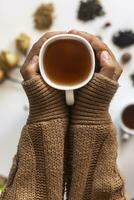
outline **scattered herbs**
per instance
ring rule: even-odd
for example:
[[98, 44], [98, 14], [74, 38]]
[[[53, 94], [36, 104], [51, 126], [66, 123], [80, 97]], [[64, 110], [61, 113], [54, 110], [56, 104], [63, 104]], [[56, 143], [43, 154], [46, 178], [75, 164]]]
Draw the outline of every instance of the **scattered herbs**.
[[78, 19], [86, 22], [87, 21], [95, 19], [98, 16], [103, 16], [105, 13], [103, 9], [102, 5], [101, 5], [99, 0], [85, 0], [87, 1], [82, 0], [81, 2], [80, 0], [80, 5], [78, 10], [78, 14], [77, 14]]
[[106, 22], [103, 26], [104, 29], [110, 27], [111, 26], [111, 22]]
[[16, 47], [21, 53], [25, 55], [27, 52], [29, 48], [30, 44], [30, 37], [25, 33], [20, 33], [16, 38]]
[[127, 53], [124, 53], [121, 57], [121, 61], [124, 65], [125, 64], [127, 63], [131, 60], [132, 56], [131, 54], [126, 52]]
[[131, 30], [128, 30], [124, 31], [118, 31], [118, 32], [114, 34], [112, 39], [114, 44], [121, 48], [122, 48], [128, 47], [134, 44], [134, 32]]
[[45, 30], [50, 28], [53, 22], [53, 17], [54, 7], [52, 3], [47, 3], [49, 4], [41, 4], [36, 10], [33, 16], [34, 18], [35, 28], [38, 30]]

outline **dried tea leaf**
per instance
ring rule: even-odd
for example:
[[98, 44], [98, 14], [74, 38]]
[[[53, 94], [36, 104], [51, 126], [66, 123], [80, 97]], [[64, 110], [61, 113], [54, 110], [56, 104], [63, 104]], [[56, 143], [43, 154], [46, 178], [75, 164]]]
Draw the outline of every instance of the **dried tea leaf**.
[[77, 15], [78, 19], [86, 22], [87, 21], [95, 19], [98, 16], [103, 16], [105, 13], [101, 4], [99, 0], [89, 0], [83, 1], [85, 0], [81, 1], [80, 0], [80, 5], [78, 10], [78, 14]]
[[103, 29], [108, 28], [112, 25], [111, 22], [107, 22], [103, 25], [102, 29], [103, 27]]
[[114, 44], [121, 48], [122, 48], [128, 47], [134, 44], [134, 32], [131, 30], [127, 30], [123, 31], [119, 31], [113, 35], [113, 36], [112, 40]]

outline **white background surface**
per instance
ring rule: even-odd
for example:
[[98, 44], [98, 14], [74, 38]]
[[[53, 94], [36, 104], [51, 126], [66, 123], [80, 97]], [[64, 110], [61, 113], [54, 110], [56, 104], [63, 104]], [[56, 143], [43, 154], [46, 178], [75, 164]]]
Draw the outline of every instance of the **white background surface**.
[[[105, 17], [98, 18], [94, 21], [86, 23], [82, 23], [76, 19], [76, 12], [79, 4], [79, 0], [51, 0], [55, 5], [55, 20], [53, 26], [50, 30], [68, 30], [73, 28], [82, 30], [90, 32], [96, 34], [101, 34], [105, 42], [108, 43], [118, 58], [120, 58], [120, 55], [125, 51], [134, 52], [134, 47], [124, 50], [120, 50], [112, 45], [111, 41], [111, 37], [114, 32], [119, 29], [129, 28], [133, 28], [134, 16], [134, 0], [103, 0], [102, 2], [107, 14]], [[8, 175], [9, 170], [12, 162], [12, 158], [16, 151], [16, 147], [20, 136], [21, 130], [26, 121], [26, 117], [28, 113], [24, 111], [24, 106], [28, 104], [27, 100], [22, 89], [19, 85], [7, 81], [2, 85], [0, 85], [0, 174]], [[34, 30], [33, 25], [32, 15], [37, 5], [44, 2], [48, 2], [49, 1], [31, 0], [0, 0], [0, 49], [11, 48], [9, 49], [14, 50], [14, 39], [16, 35], [20, 32], [25, 32], [32, 36], [32, 42], [36, 41], [36, 40], [42, 33]], [[120, 80], [120, 87], [111, 105], [110, 110], [113, 119], [117, 127], [118, 127], [119, 118], [120, 112], [124, 105], [128, 104], [130, 102], [134, 102], [134, 89], [130, 80], [129, 76], [134, 70], [134, 59], [124, 68], [124, 72]], [[134, 137], [130, 141], [120, 145], [120, 152], [119, 161], [120, 167], [126, 178], [126, 186], [130, 197], [134, 197], [134, 171], [133, 173], [134, 165]], [[104, 31], [100, 31], [102, 25], [108, 21], [112, 22], [112, 26]], [[19, 72], [16, 70], [14, 73], [15, 76], [19, 77]]]

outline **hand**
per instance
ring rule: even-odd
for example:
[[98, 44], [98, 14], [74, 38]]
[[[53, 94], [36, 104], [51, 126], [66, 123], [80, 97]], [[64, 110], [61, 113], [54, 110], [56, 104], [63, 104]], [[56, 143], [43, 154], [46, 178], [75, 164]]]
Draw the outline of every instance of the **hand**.
[[44, 82], [39, 74], [39, 68], [38, 57], [40, 49], [43, 43], [49, 38], [55, 35], [66, 33], [64, 32], [48, 32], [39, 39], [33, 46], [29, 54], [26, 59], [26, 60], [21, 69], [21, 73], [24, 79], [24, 81], [22, 84], [27, 95], [29, 101], [30, 107], [28, 122], [29, 123], [37, 122], [46, 121], [53, 119], [57, 119], [60, 118], [65, 119], [67, 114], [65, 101], [64, 92], [62, 91], [56, 90], [48, 85]]
[[100, 40], [96, 37], [85, 32], [75, 31], [77, 30], [73, 30], [68, 33], [72, 33], [83, 37], [90, 42], [96, 54], [96, 56], [100, 64], [100, 71], [99, 73], [95, 73], [91, 81], [86, 85], [78, 90], [75, 91], [75, 104], [72, 110], [72, 124], [104, 124], [108, 123], [111, 119], [108, 112], [109, 105], [113, 96], [115, 93], [118, 87], [117, 81], [121, 74], [122, 70], [119, 63], [116, 60], [113, 54], [106, 44], [105, 44]]
[[122, 72], [122, 68], [121, 66], [116, 59], [112, 52], [106, 44], [102, 42], [99, 38], [86, 32], [81, 32], [76, 30], [72, 30], [67, 33], [70, 33], [82, 36], [84, 38], [88, 41], [89, 41], [96, 53], [96, 56], [100, 64], [101, 69], [99, 73], [113, 80], [117, 81], [119, 78]]
[[38, 57], [41, 47], [46, 40], [53, 36], [60, 34], [64, 34], [67, 32], [58, 31], [60, 32], [56, 31], [58, 32], [48, 32], [43, 35], [33, 46], [30, 51], [20, 71], [24, 80], [26, 80], [31, 79], [31, 78], [39, 73], [38, 58]]

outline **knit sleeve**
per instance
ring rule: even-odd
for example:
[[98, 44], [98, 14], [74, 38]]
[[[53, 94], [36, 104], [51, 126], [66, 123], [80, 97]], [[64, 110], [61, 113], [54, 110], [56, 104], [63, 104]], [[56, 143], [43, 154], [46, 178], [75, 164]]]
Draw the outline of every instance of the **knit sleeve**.
[[117, 147], [116, 130], [113, 124], [108, 111], [110, 102], [117, 89], [118, 85], [115, 81], [111, 81], [111, 80], [101, 75], [96, 74], [90, 83], [76, 93], [76, 103], [73, 111], [72, 112], [72, 117], [69, 135], [68, 144], [68, 165], [66, 173], [67, 175], [67, 195], [70, 200], [76, 199], [79, 200], [126, 200], [124, 185], [124, 181], [119, 172], [116, 161], [117, 161]]
[[39, 75], [30, 80], [22, 83], [24, 87], [29, 100], [30, 110], [27, 122], [22, 131], [18, 146], [16, 155], [13, 161], [13, 165], [11, 169], [5, 189], [0, 198], [0, 200], [41, 200], [61, 200], [63, 191], [63, 171], [64, 149], [64, 139], [66, 132], [67, 123], [66, 110], [65, 105], [63, 101], [64, 97], [61, 93], [50, 88], [43, 82]]

